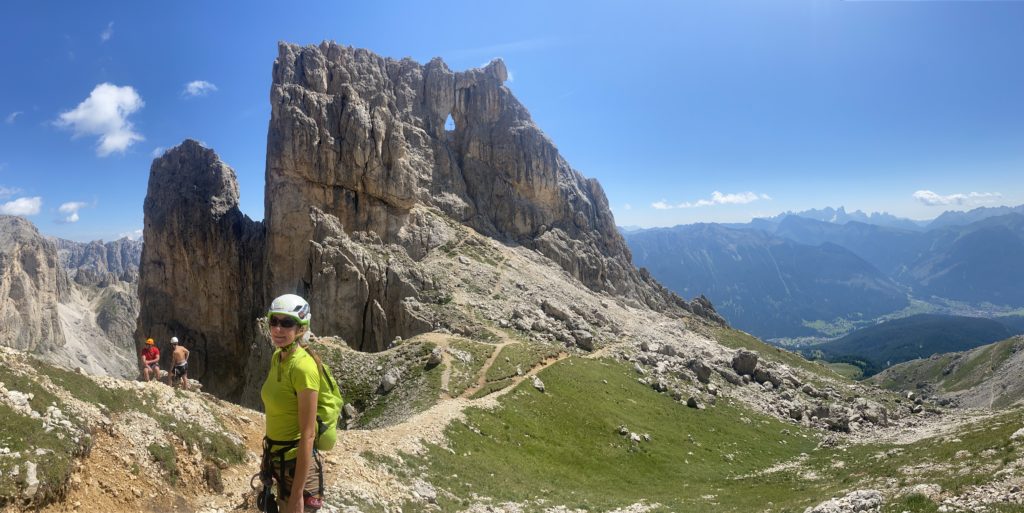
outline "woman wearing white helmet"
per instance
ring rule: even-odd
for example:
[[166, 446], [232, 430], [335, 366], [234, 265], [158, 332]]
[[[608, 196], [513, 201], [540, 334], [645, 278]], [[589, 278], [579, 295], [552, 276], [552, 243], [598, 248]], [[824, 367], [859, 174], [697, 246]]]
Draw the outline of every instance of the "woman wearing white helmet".
[[[308, 303], [301, 296], [287, 294], [274, 299], [267, 313], [271, 341], [275, 348], [268, 376], [261, 390], [266, 416], [266, 433], [261, 474], [265, 489], [262, 502], [275, 503], [274, 497], [270, 494], [271, 480], [276, 480], [278, 495], [276, 505], [278, 510], [287, 513], [314, 511], [322, 506], [322, 465], [313, 449], [317, 432], [316, 418], [320, 377], [318, 362], [299, 342], [308, 330], [311, 317]], [[263, 511], [273, 511], [273, 504], [261, 504]]]

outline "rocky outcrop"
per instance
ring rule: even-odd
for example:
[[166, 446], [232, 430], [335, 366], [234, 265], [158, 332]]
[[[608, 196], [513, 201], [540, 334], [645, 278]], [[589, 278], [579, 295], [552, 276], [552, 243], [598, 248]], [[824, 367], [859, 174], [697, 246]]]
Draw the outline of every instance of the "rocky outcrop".
[[124, 238], [109, 242], [95, 241], [84, 243], [55, 238], [54, 242], [56, 246], [61, 264], [75, 282], [83, 285], [104, 286], [119, 281], [133, 283], [137, 282], [143, 242]]
[[318, 318], [315, 326], [316, 332], [339, 335], [353, 348], [363, 351], [381, 351], [393, 338], [432, 330], [431, 323], [411, 309], [405, 298], [416, 298], [424, 288], [432, 288], [432, 284], [420, 273], [404, 251], [398, 247], [389, 247], [365, 232], [355, 232], [356, 242], [346, 234], [337, 218], [313, 207], [310, 214], [314, 227], [310, 259], [309, 291], [308, 299], [319, 311], [332, 313]]
[[880, 512], [883, 505], [883, 496], [878, 490], [856, 490], [842, 497], [828, 500], [816, 506], [806, 508], [804, 513], [839, 513], [856, 512], [875, 513]]
[[64, 346], [65, 340], [58, 314], [58, 303], [69, 294], [70, 284], [66, 273], [60, 268], [55, 245], [39, 234], [35, 226], [24, 218], [0, 215], [0, 345], [35, 353], [43, 353]]
[[129, 356], [135, 349], [134, 334], [140, 307], [136, 289], [139, 277], [139, 267], [143, 245], [142, 241], [123, 238], [111, 242], [93, 241], [85, 243], [58, 238], [53, 238], [62, 267], [75, 284], [83, 286], [82, 293], [89, 297], [89, 303], [94, 307], [94, 320], [96, 327], [101, 329], [106, 339]]
[[128, 351], [135, 351], [134, 336], [136, 325], [136, 319], [139, 313], [139, 300], [132, 285], [130, 286], [109, 286], [103, 289], [96, 307], [95, 320], [97, 325], [111, 342]]
[[[105, 251], [91, 254], [89, 250], [79, 251], [80, 255], [94, 255], [77, 260], [96, 280], [88, 280], [84, 286], [69, 278], [69, 272], [61, 262], [68, 262], [69, 248], [105, 248], [101, 242], [82, 244], [42, 236], [30, 222], [21, 218], [2, 216], [0, 220], [0, 344], [31, 353], [50, 363], [81, 370], [92, 374], [128, 377], [135, 374], [133, 333], [139, 306], [133, 283], [122, 281], [118, 276], [131, 277], [138, 263], [130, 264], [131, 254], [117, 249], [117, 264], [108, 265]], [[118, 267], [120, 262], [126, 262], [126, 267]]]
[[[686, 302], [631, 265], [630, 254], [615, 225], [601, 186], [572, 169], [503, 84], [507, 73], [501, 60], [482, 68], [455, 74], [438, 58], [423, 66], [408, 59], [393, 61], [362, 50], [326, 43], [313, 48], [282, 44], [274, 65], [267, 153], [264, 223], [252, 222], [237, 210], [238, 193], [233, 173], [214, 153], [189, 140], [153, 162], [145, 207], [145, 227], [139, 291], [141, 309], [136, 339], [178, 337], [195, 344], [196, 363], [191, 371], [212, 391], [228, 398], [246, 397], [243, 382], [229, 372], [206, 376], [207, 369], [251, 354], [247, 345], [254, 340], [256, 323], [271, 298], [284, 293], [300, 294], [311, 302], [315, 333], [340, 336], [354, 349], [381, 352], [397, 337], [406, 338], [445, 325], [420, 304], [444, 304], [453, 283], [424, 273], [420, 265], [432, 250], [461, 244], [465, 225], [502, 243], [534, 249], [592, 290], [625, 298], [630, 305], [655, 309], [676, 316], [689, 315], [696, 304], [709, 320], [715, 312], [708, 301]], [[560, 337], [592, 349], [594, 335], [581, 324]], [[455, 130], [444, 129], [448, 117], [454, 120]]]
[[238, 188], [234, 171], [219, 160], [215, 153], [194, 141], [187, 140], [152, 162], [144, 208], [144, 242], [138, 291], [141, 307], [135, 338], [137, 342], [149, 337], [158, 340], [165, 355], [169, 338], [176, 335], [192, 352], [189, 373], [204, 383], [206, 389], [226, 397], [238, 397], [244, 382], [242, 371], [253, 339], [254, 319], [262, 315], [266, 304], [262, 284], [264, 234], [262, 224], [251, 220], [238, 210]]
[[867, 382], [892, 390], [899, 390], [915, 395], [909, 400], [919, 402], [924, 397], [944, 405], [952, 404], [967, 408], [990, 409], [1008, 408], [1024, 404], [1024, 380], [1019, 379], [1024, 370], [1024, 336], [1018, 335], [1007, 339], [962, 352], [935, 354], [928, 358], [913, 360], [892, 366], [869, 378]]
[[[372, 232], [386, 244], [400, 244], [414, 261], [446, 241], [441, 237], [422, 237], [412, 206], [428, 205], [490, 237], [538, 250], [593, 290], [629, 297], [660, 310], [689, 310], [689, 306], [634, 269], [629, 252], [615, 226], [605, 195], [596, 180], [584, 178], [567, 163], [503, 82], [508, 78], [505, 66], [499, 59], [483, 68], [454, 73], [438, 58], [423, 66], [409, 59], [395, 61], [361, 50], [326, 42], [318, 46], [280, 45], [271, 88], [272, 112], [268, 140], [265, 201], [270, 289], [305, 292], [310, 288], [309, 265], [315, 226], [307, 211], [310, 204], [337, 218], [346, 233]], [[445, 130], [445, 120], [451, 117], [456, 128]]]

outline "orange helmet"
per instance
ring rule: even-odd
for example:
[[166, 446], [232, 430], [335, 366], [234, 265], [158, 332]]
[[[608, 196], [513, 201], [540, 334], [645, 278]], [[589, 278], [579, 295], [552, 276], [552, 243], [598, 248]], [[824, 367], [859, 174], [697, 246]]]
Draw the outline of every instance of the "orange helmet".
[[153, 345], [155, 344], [154, 339], [150, 338], [149, 337], [146, 341], [146, 344], [149, 345]]

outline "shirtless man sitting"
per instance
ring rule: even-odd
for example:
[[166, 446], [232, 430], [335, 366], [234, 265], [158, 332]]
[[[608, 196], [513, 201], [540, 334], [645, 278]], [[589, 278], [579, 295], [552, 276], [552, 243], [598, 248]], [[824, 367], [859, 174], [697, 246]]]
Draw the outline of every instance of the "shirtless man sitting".
[[180, 380], [183, 389], [188, 389], [187, 368], [187, 362], [189, 351], [180, 344], [177, 337], [171, 337], [172, 351], [172, 370], [168, 377], [168, 384], [172, 386]]

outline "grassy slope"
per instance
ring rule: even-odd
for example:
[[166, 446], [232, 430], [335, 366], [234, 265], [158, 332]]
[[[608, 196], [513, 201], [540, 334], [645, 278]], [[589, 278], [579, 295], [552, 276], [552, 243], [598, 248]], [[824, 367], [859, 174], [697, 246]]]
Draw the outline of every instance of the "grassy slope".
[[[628, 366], [609, 360], [591, 360], [572, 358], [550, 367], [539, 375], [548, 388], [545, 394], [523, 385], [500, 401], [502, 406], [493, 411], [471, 410], [467, 424], [454, 424], [448, 432], [452, 452], [435, 446], [422, 458], [411, 457], [407, 460], [436, 484], [462, 498], [474, 493], [499, 500], [530, 501], [544, 496], [553, 504], [601, 510], [646, 500], [685, 510], [701, 505], [720, 511], [744, 511], [767, 500], [783, 501], [792, 494], [785, 490], [800, 483], [785, 477], [736, 478], [811, 450], [817, 442], [808, 432], [766, 417], [755, 415], [725, 401], [705, 411], [690, 409], [636, 381], [635, 374]], [[651, 434], [651, 442], [633, 443], [617, 432], [621, 424], [633, 432]], [[441, 502], [446, 512], [459, 509], [459, 502]], [[804, 507], [814, 500], [806, 498], [797, 502]]]
[[464, 361], [454, 356], [450, 359], [452, 367], [449, 385], [449, 394], [454, 397], [459, 395], [476, 383], [478, 373], [495, 349], [494, 345], [481, 343], [463, 339], [454, 339], [449, 346], [470, 356], [469, 361]]
[[846, 363], [832, 363], [821, 361], [826, 366], [841, 376], [850, 379], [857, 379], [863, 376], [863, 372], [862, 369], [854, 365]]
[[[357, 427], [376, 427], [400, 421], [427, 409], [436, 403], [440, 391], [442, 366], [427, 367], [426, 362], [435, 345], [428, 342], [409, 342], [380, 353], [363, 353], [350, 349], [340, 340], [325, 338], [310, 345], [330, 368], [338, 383], [345, 401], [352, 404], [362, 413], [357, 420]], [[385, 395], [378, 392], [384, 373], [392, 369], [399, 370], [401, 385]]]
[[[601, 512], [639, 502], [662, 504], [658, 511], [746, 512], [751, 511], [802, 512], [804, 508], [855, 489], [935, 482], [957, 494], [972, 485], [991, 480], [994, 474], [1013, 465], [1019, 449], [1008, 438], [1024, 421], [1024, 412], [1017, 410], [944, 438], [927, 439], [905, 446], [881, 444], [819, 449], [817, 433], [748, 411], [744, 407], [725, 398], [706, 410], [691, 409], [638, 383], [633, 369], [617, 361], [571, 358], [550, 367], [539, 375], [546, 385], [545, 394], [524, 383], [502, 398], [494, 410], [469, 410], [466, 423], [455, 423], [447, 429], [448, 447], [433, 446], [423, 456], [405, 456], [398, 473], [422, 477], [444, 491], [437, 495], [442, 511], [459, 511], [471, 502], [471, 497], [489, 497], [496, 503], [512, 501], [527, 505], [526, 511], [540, 511], [555, 504]], [[884, 512], [936, 512], [937, 505], [920, 496], [889, 500]], [[617, 432], [621, 424], [637, 434], [651, 434], [651, 441], [634, 443]], [[802, 460], [801, 467], [766, 473], [762, 471], [777, 464]], [[971, 458], [954, 457], [961, 449], [971, 452]], [[924, 463], [934, 466], [914, 472], [907, 471]]]
[[533, 343], [519, 343], [506, 346], [501, 350], [494, 363], [488, 371], [485, 377], [485, 385], [473, 395], [473, 398], [481, 397], [505, 388], [512, 384], [513, 380], [517, 375], [517, 369], [526, 372], [546, 359], [557, 356], [562, 348], [558, 347]]
[[1011, 355], [1020, 341], [1015, 337], [977, 348], [965, 354], [941, 354], [928, 359], [911, 361], [889, 369], [871, 380], [879, 386], [892, 390], [914, 390], [918, 383], [935, 383], [941, 392], [955, 392], [975, 387], [991, 377]]
[[[67, 492], [67, 482], [73, 470], [73, 460], [87, 454], [92, 442], [89, 432], [97, 428], [76, 417], [71, 409], [53, 391], [53, 386], [69, 391], [79, 401], [96, 405], [116, 422], [119, 415], [139, 412], [156, 420], [161, 428], [184, 447], [195, 446], [200, 447], [205, 460], [218, 463], [237, 464], [245, 459], [245, 448], [220, 432], [208, 430], [193, 422], [176, 420], [173, 416], [156, 408], [157, 399], [147, 394], [140, 395], [130, 390], [106, 388], [89, 377], [33, 359], [28, 359], [36, 376], [14, 371], [10, 365], [0, 366], [0, 380], [7, 389], [33, 394], [30, 404], [35, 412], [44, 413], [51, 404], [63, 412], [63, 418], [70, 421], [75, 431], [81, 433], [79, 441], [74, 441], [62, 430], [44, 431], [41, 420], [30, 418], [0, 403], [0, 446], [21, 454], [21, 457], [0, 457], [0, 506], [8, 503], [21, 494], [24, 484], [12, 475], [13, 467], [20, 467], [19, 472], [23, 477], [26, 470], [22, 462], [31, 461], [36, 464], [40, 488], [35, 497], [37, 503], [44, 504], [60, 498]], [[176, 469], [168, 468], [167, 479], [174, 481]], [[174, 451], [170, 446], [163, 446], [172, 456]]]
[[[0, 506], [7, 504], [12, 498], [20, 495], [21, 482], [12, 472], [17, 466], [22, 477], [26, 471], [23, 461], [33, 461], [37, 466], [37, 477], [40, 483], [40, 496], [45, 501], [56, 499], [63, 493], [62, 488], [72, 472], [72, 459], [86, 453], [91, 445], [91, 439], [84, 437], [78, 442], [56, 432], [44, 433], [42, 420], [26, 417], [0, 402], [0, 421], [3, 427], [0, 431], [0, 447], [6, 448], [12, 453], [20, 453], [26, 457], [0, 456]], [[0, 366], [0, 381], [7, 389], [32, 394], [33, 398], [29, 402], [33, 410], [42, 413], [51, 405], [55, 405], [67, 414], [67, 410], [59, 399], [29, 377], [14, 373], [5, 366]], [[85, 432], [87, 427], [78, 420], [73, 420], [76, 429]]]

